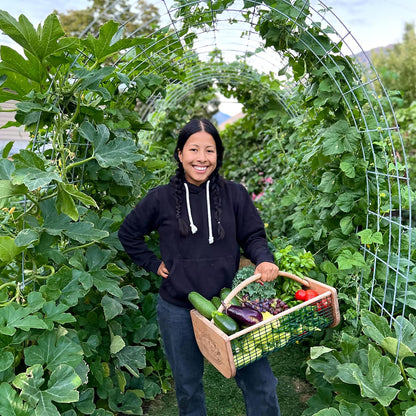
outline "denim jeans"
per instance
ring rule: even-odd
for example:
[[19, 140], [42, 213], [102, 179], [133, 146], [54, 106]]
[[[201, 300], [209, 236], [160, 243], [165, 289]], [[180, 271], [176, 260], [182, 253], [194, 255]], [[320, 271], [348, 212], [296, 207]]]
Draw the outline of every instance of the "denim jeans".
[[[166, 302], [159, 295], [157, 310], [158, 320], [164, 348], [167, 359], [171, 367], [175, 383], [176, 396], [179, 410], [179, 416], [207, 416], [202, 379], [204, 370], [204, 359], [195, 340], [189, 309], [179, 307]], [[272, 371], [267, 358], [263, 358], [237, 371], [235, 378], [236, 383], [243, 393], [247, 416], [280, 416], [280, 410], [276, 390], [277, 380]]]

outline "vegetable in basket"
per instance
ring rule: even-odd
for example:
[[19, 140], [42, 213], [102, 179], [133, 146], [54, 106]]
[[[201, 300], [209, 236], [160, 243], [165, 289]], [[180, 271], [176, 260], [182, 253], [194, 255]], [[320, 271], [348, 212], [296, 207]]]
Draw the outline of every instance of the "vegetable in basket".
[[249, 307], [238, 306], [234, 305], [228, 305], [228, 306], [223, 303], [225, 309], [225, 313], [229, 316], [241, 323], [242, 325], [249, 326], [253, 325], [262, 321], [264, 316], [258, 311]]
[[212, 319], [212, 313], [216, 311], [217, 309], [212, 302], [197, 292], [193, 291], [188, 294], [188, 298], [191, 303], [199, 313], [208, 319]]

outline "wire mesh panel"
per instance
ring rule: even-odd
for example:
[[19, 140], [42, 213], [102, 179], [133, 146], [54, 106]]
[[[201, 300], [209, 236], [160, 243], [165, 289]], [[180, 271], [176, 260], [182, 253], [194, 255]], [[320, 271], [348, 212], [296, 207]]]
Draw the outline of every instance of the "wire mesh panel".
[[237, 369], [245, 366], [280, 349], [297, 342], [304, 338], [321, 331], [335, 323], [334, 306], [332, 297], [329, 295], [316, 302], [287, 314], [269, 323], [265, 323], [260, 327], [246, 334], [231, 339], [231, 345], [234, 363]]

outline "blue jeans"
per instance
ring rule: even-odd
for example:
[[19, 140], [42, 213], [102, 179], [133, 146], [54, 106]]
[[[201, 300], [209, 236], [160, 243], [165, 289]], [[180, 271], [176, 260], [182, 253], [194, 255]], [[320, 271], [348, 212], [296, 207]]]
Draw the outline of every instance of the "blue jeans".
[[[204, 359], [195, 340], [192, 323], [188, 309], [179, 307], [166, 302], [159, 295], [157, 309], [158, 321], [166, 357], [171, 367], [175, 383], [176, 396], [179, 410], [179, 416], [207, 416], [202, 379], [204, 368]], [[277, 380], [272, 371], [267, 358], [263, 358], [237, 371], [235, 379], [244, 396], [247, 416], [280, 416], [280, 410], [276, 390]]]

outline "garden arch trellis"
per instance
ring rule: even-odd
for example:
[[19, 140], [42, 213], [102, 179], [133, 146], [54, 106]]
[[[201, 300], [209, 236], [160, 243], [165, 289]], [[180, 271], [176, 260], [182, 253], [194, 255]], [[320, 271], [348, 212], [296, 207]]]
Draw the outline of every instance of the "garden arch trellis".
[[[191, 94], [206, 85], [211, 99], [213, 86], [223, 91], [224, 84], [236, 89], [248, 115], [223, 134], [241, 126], [259, 130], [250, 119], [259, 108], [269, 132], [278, 136], [278, 119], [290, 122], [291, 158], [299, 164], [312, 157], [319, 168], [274, 170], [288, 175], [286, 191], [294, 182], [307, 182], [306, 187], [297, 186], [297, 198], [288, 208], [308, 217], [312, 232], [321, 233], [322, 224], [345, 238], [318, 237], [315, 254], [328, 253], [327, 281], [351, 284], [340, 288], [348, 322], [356, 319], [355, 302], [356, 287], [361, 287], [362, 305], [387, 316], [399, 331], [406, 305], [416, 310], [411, 244], [410, 182], [400, 133], [387, 94], [374, 91], [384, 91], [369, 60], [354, 62], [353, 44], [361, 50], [350, 33], [324, 4], [309, 5], [305, 0], [294, 1], [218, 0], [214, 2], [181, 1], [174, 3], [158, 2], [162, 16], [160, 27], [145, 39], [141, 37], [122, 38], [114, 21], [104, 24], [99, 35], [80, 39], [65, 38], [56, 15], [48, 16], [43, 27], [37, 30], [22, 16], [18, 22], [6, 12], [0, 11], [0, 27], [26, 50], [24, 57], [2, 45], [1, 99], [18, 99], [15, 125], [24, 125], [34, 136], [30, 146], [9, 158], [10, 144], [3, 151], [0, 173], [2, 228], [0, 257], [2, 278], [0, 312], [3, 325], [0, 331], [9, 338], [2, 346], [3, 367], [11, 381], [16, 374], [22, 382], [13, 386], [4, 379], [2, 400], [10, 406], [10, 396], [17, 399], [16, 388], [24, 393], [15, 404], [22, 410], [27, 398], [47, 392], [46, 400], [34, 400], [29, 406], [44, 415], [45, 406], [53, 410], [48, 387], [56, 380], [75, 389], [83, 383], [74, 366], [86, 376], [92, 370], [87, 388], [89, 413], [94, 410], [94, 388], [105, 406], [117, 412], [124, 403], [142, 413], [141, 400], [133, 391], [143, 379], [148, 347], [159, 362], [149, 384], [148, 397], [156, 395], [155, 377], [165, 389], [160, 373], [164, 368], [154, 312], [157, 278], [135, 267], [123, 252], [115, 232], [142, 190], [146, 190], [155, 183], [153, 172], [158, 165], [145, 133], [151, 122], [153, 137], [163, 130], [160, 143], [171, 146], [169, 132], [185, 119], [173, 111], [167, 118], [169, 107], [184, 108]], [[351, 211], [364, 232], [384, 232], [368, 245], [359, 239], [351, 219], [343, 229], [340, 223]], [[342, 270], [340, 255], [331, 253], [328, 246], [353, 239], [350, 254], [361, 260], [355, 264], [345, 258]], [[348, 174], [348, 163], [342, 168], [340, 155], [359, 159], [356, 176]], [[259, 98], [272, 99], [278, 117], [271, 119], [267, 108], [253, 105]], [[336, 103], [319, 114], [323, 100], [329, 100], [336, 95]], [[62, 354], [61, 342], [71, 344], [76, 354]], [[332, 193], [331, 175], [340, 177], [338, 189]], [[310, 94], [315, 81], [325, 94]], [[78, 395], [73, 391], [64, 404], [76, 403]], [[290, 225], [297, 233], [304, 223], [292, 221]], [[312, 198], [299, 195], [308, 185]], [[280, 231], [289, 231], [279, 221], [274, 222]], [[258, 75], [262, 72], [273, 72], [275, 77]], [[297, 240], [309, 244], [306, 234]], [[346, 193], [350, 200], [337, 203]], [[338, 110], [344, 118], [330, 114]], [[343, 128], [326, 138], [341, 124]], [[403, 340], [411, 332], [403, 329]], [[121, 396], [121, 386], [129, 389]], [[400, 282], [400, 294], [395, 283]]]
[[[373, 193], [381, 194], [380, 179], [388, 184], [387, 203], [376, 197], [377, 204], [369, 206], [366, 223], [375, 225], [377, 231], [383, 226], [389, 228], [388, 257], [380, 256], [377, 248], [361, 245], [362, 255], [373, 260], [373, 282], [371, 287], [360, 287], [362, 293], [370, 299], [370, 305], [377, 305], [383, 315], [388, 316], [391, 322], [404, 311], [407, 299], [395, 291], [394, 280], [403, 279], [408, 285], [411, 262], [411, 192], [406, 162], [406, 156], [400, 132], [391, 103], [375, 69], [355, 38], [331, 9], [321, 2], [311, 2], [282, 0], [278, 2], [249, 0], [188, 1], [159, 0], [153, 3], [160, 9], [160, 25], [150, 36], [152, 42], [125, 51], [115, 63], [127, 73], [139, 77], [143, 74], [154, 74], [167, 78], [168, 90], [166, 98], [154, 93], [139, 110], [141, 117], [146, 120], [157, 122], [158, 117], [168, 106], [176, 106], [190, 93], [206, 83], [219, 84], [253, 79], [254, 73], [271, 73], [282, 83], [276, 99], [290, 116], [296, 116], [299, 111], [291, 106], [291, 96], [298, 85], [307, 84], [309, 72], [294, 75], [288, 64], [291, 59], [297, 60], [297, 52], [282, 45], [277, 48], [268, 45], [258, 31], [259, 20], [270, 11], [288, 22], [283, 30], [298, 38], [302, 48], [309, 51], [315, 60], [314, 67], [325, 69], [349, 110], [361, 119], [361, 123], [352, 118], [356, 128], [372, 151], [374, 159], [369, 159], [366, 172], [367, 190], [367, 201], [374, 200]], [[385, 288], [390, 281], [394, 293], [374, 294], [375, 278], [378, 266], [385, 268]], [[195, 56], [207, 66], [197, 66], [181, 80], [172, 81], [165, 75], [171, 68], [190, 69]], [[254, 68], [254, 72], [247, 71], [238, 66], [228, 65], [226, 73], [222, 72], [221, 65], [209, 65], [210, 59], [220, 52], [223, 63], [243, 62], [247, 67]], [[374, 144], [379, 140], [388, 142], [385, 152], [386, 163], [381, 164], [375, 159]], [[341, 79], [348, 89], [339, 84], [340, 79], [333, 76], [334, 70], [341, 74]], [[394, 306], [397, 299], [399, 307], [385, 307], [387, 296]], [[398, 240], [393, 244], [393, 229], [398, 230]], [[392, 197], [392, 188], [398, 189], [398, 199]], [[348, 71], [353, 74], [353, 79], [342, 75]], [[307, 31], [307, 27], [318, 28], [318, 32]], [[161, 59], [159, 54], [166, 56], [172, 55], [172, 59]], [[377, 184], [374, 188], [369, 187], [370, 182]], [[384, 91], [380, 96], [375, 91]], [[366, 117], [371, 114], [371, 123]]]
[[[349, 70], [354, 74], [354, 81], [344, 78], [350, 89], [345, 92], [338, 86], [348, 108], [357, 107], [359, 117], [363, 118], [366, 128], [362, 129], [354, 118], [355, 126], [371, 148], [377, 140], [387, 140], [390, 144], [387, 156], [388, 163], [382, 166], [376, 161], [368, 159], [367, 186], [372, 179], [377, 183], [376, 189], [367, 188], [367, 198], [370, 202], [370, 192], [380, 193], [379, 178], [386, 180], [390, 191], [397, 186], [399, 201], [393, 201], [390, 193], [386, 207], [379, 197], [377, 206], [368, 206], [367, 222], [376, 223], [377, 230], [387, 224], [390, 231], [388, 254], [387, 258], [381, 257], [377, 250], [363, 244], [361, 248], [364, 256], [374, 259], [372, 288], [361, 288], [363, 294], [370, 298], [370, 302], [379, 307], [384, 315], [388, 316], [391, 322], [405, 310], [406, 296], [400, 299], [401, 310], [385, 307], [386, 296], [393, 296], [393, 305], [397, 295], [395, 290], [381, 298], [373, 293], [376, 269], [381, 266], [385, 268], [385, 281], [401, 278], [409, 281], [411, 249], [411, 209], [403, 209], [411, 199], [409, 179], [406, 166], [404, 172], [398, 167], [407, 163], [399, 129], [391, 103], [372, 64], [353, 35], [332, 10], [320, 2], [311, 2], [308, 8], [306, 2], [282, 0], [277, 2], [250, 0], [244, 1], [180, 1], [175, 3], [167, 0], [156, 1], [161, 13], [161, 26], [154, 34], [164, 34], [158, 42], [163, 43], [167, 37], [177, 41], [176, 47], [169, 51], [178, 55], [171, 65], [189, 68], [190, 47], [202, 61], [208, 62], [214, 52], [220, 50], [224, 62], [242, 61], [262, 73], [272, 72], [278, 80], [283, 77], [278, 72], [287, 66], [288, 58], [295, 55], [294, 51], [267, 47], [256, 29], [260, 15], [272, 10], [291, 22], [292, 30], [300, 33], [306, 25], [319, 27], [332, 41], [334, 46], [327, 50], [323, 36], [317, 37], [311, 36], [301, 39], [316, 58], [316, 66], [325, 65], [325, 57], [341, 72], [346, 69], [339, 66], [335, 57], [354, 57], [354, 62], [342, 60], [343, 64], [350, 62]], [[200, 85], [209, 81], [222, 82], [222, 73], [214, 67], [198, 71], [183, 82], [173, 86], [170, 93], [164, 101], [152, 96], [141, 110], [142, 117], [157, 119], [158, 112], [170, 105], [175, 105]], [[307, 81], [307, 73], [295, 81], [292, 74], [285, 73], [289, 78], [285, 83], [285, 89], [279, 92], [279, 100], [289, 114], [294, 114], [290, 104], [290, 97], [296, 85]], [[160, 62], [145, 46], [134, 58], [138, 63], [145, 61], [154, 73], [161, 74], [166, 70], [166, 62]], [[364, 97], [365, 105], [376, 121], [376, 125], [366, 122], [366, 113], [358, 96]], [[237, 79], [250, 79], [250, 73], [241, 73], [237, 68], [234, 75]], [[392, 229], [398, 229], [399, 240], [393, 250]], [[127, 58], [130, 71], [138, 68]], [[387, 114], [393, 114], [393, 122], [389, 125]], [[193, 38], [191, 42], [186, 39], [191, 34]], [[166, 52], [165, 46], [161, 46], [160, 51]], [[383, 95], [377, 95], [376, 91], [383, 91]], [[194, 25], [189, 27], [191, 17]], [[333, 77], [333, 83], [339, 82]], [[227, 80], [231, 77], [228, 71]]]

